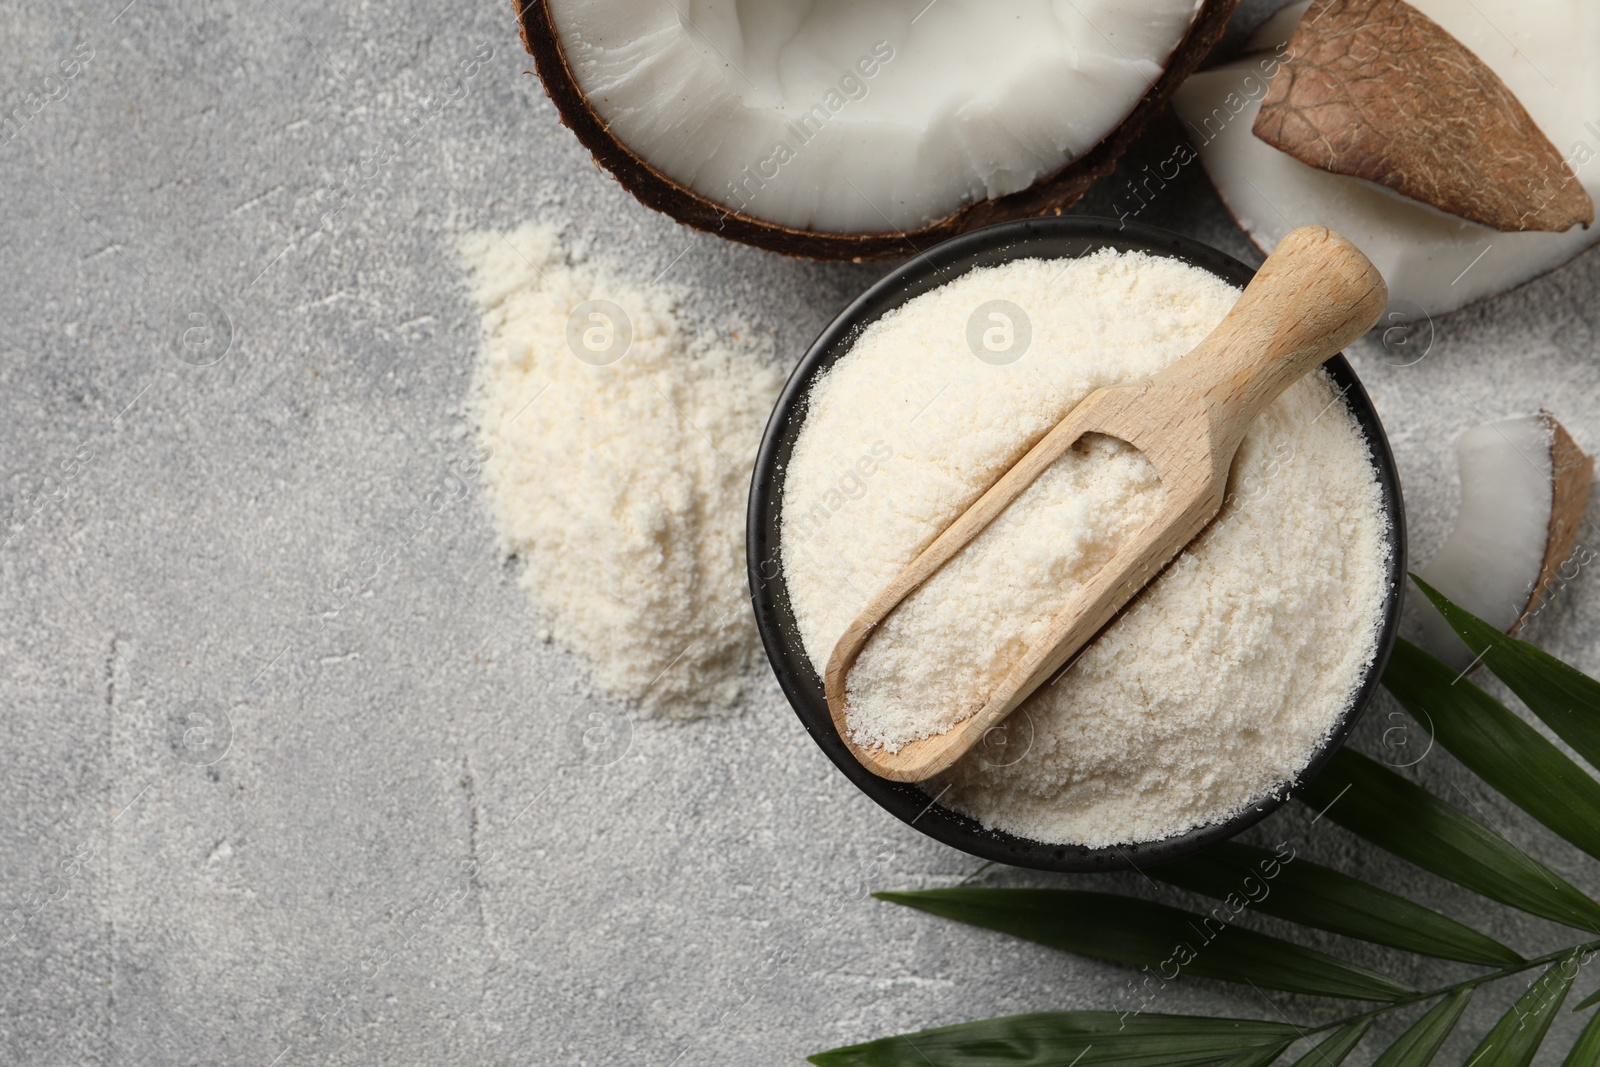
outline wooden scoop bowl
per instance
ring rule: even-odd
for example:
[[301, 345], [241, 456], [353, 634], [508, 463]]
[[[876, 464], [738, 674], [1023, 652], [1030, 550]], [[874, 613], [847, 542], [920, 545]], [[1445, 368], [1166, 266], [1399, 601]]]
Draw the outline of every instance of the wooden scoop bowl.
[[[1191, 352], [1149, 379], [1098, 389], [1085, 398], [876, 596], [847, 629], [834, 648], [825, 672], [825, 691], [833, 722], [844, 743], [867, 769], [888, 780], [916, 783], [948, 768], [1074, 656], [1220, 511], [1235, 453], [1255, 416], [1293, 383], [1371, 329], [1387, 304], [1387, 284], [1357, 247], [1324, 227], [1306, 226], [1289, 233], [1268, 258], [1222, 323]], [[908, 743], [895, 752], [856, 744], [847, 724], [847, 674], [875, 628], [918, 587], [958, 553], [1073, 444], [1089, 432], [1110, 435], [1138, 448], [1155, 468], [1164, 494], [1161, 514], [1126, 543], [1079, 589], [1042, 639], [1027, 650], [981, 707], [944, 733]]]

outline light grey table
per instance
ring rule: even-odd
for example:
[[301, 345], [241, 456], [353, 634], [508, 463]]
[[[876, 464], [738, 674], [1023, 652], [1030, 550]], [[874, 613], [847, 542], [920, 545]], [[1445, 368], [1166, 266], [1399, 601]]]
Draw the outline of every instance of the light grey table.
[[[495, 549], [479, 492], [413, 534], [405, 516], [466, 452], [461, 413], [477, 336], [452, 247], [462, 230], [544, 218], [650, 269], [692, 286], [709, 311], [737, 309], [771, 328], [787, 361], [882, 268], [795, 262], [692, 233], [642, 208], [591, 164], [528, 74], [507, 4], [408, 0], [392, 5], [177, 0], [50, 1], [0, 11], [4, 111], [28, 116], [0, 134], [0, 514], [0, 661], [5, 773], [0, 778], [0, 1062], [54, 1064], [781, 1064], [841, 1042], [994, 1013], [1061, 1007], [1125, 1007], [1128, 972], [905, 912], [865, 898], [869, 889], [949, 884], [979, 865], [899, 824], [856, 793], [810, 744], [770, 682], [737, 720], [678, 727], [638, 723], [621, 761], [589, 766], [561, 740], [566, 722], [609, 705], [588, 693], [572, 660], [533, 638], [539, 624]], [[1600, 370], [1594, 357], [1600, 258], [1592, 255], [1518, 292], [1435, 323], [1427, 359], [1401, 368], [1372, 342], [1353, 355], [1387, 422], [1403, 473], [1418, 560], [1439, 544], [1454, 511], [1452, 438], [1482, 418], [1552, 406], [1590, 449], [1600, 446]], [[1561, 943], [1547, 924], [1508, 920], [1289, 811], [1257, 832], [1260, 841], [1296, 834], [1308, 851], [1460, 908], [1527, 948]], [[1255, 259], [1194, 168], [1143, 216]], [[1588, 574], [1539, 621], [1535, 637], [1590, 668], [1600, 668], [1598, 601]], [[1591, 887], [1600, 877], [1435, 755], [1419, 771], [1441, 789], [1465, 788], [1517, 840]], [[1249, 992], [1186, 981], [1168, 992], [1161, 1010], [1275, 1014]], [[318, 621], [319, 597], [376, 545], [395, 557], [335, 618]], [[1354, 945], [1338, 948], [1416, 979], [1442, 973]], [[1133, 164], [1165, 157], [1177, 129], [1154, 129]], [[465, 70], [465, 93], [436, 110], [426, 102]], [[1391, 705], [1375, 708], [1358, 742], [1373, 749]], [[1134, 875], [1084, 881], [1149, 892]]]

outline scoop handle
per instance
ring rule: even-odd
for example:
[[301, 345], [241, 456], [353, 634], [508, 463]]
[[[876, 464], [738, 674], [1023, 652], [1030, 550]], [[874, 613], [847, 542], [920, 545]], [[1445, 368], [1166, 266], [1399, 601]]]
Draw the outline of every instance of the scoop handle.
[[1230, 457], [1255, 417], [1290, 385], [1374, 327], [1388, 302], [1388, 289], [1380, 273], [1354, 244], [1323, 226], [1303, 226], [1289, 233], [1270, 255], [1221, 324], [1186, 357], [1169, 367], [1161, 376], [1205, 396], [1221, 454]]

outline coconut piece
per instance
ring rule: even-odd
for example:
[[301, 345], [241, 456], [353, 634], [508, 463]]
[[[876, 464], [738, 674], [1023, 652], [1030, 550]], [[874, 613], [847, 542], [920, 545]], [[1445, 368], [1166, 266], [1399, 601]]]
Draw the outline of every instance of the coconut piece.
[[1551, 595], [1575, 575], [1566, 573], [1572, 563], [1580, 563], [1575, 550], [1585, 518], [1595, 465], [1594, 457], [1582, 451], [1562, 425], [1547, 412], [1540, 413], [1549, 420], [1552, 432], [1550, 451], [1552, 466], [1553, 498], [1549, 534], [1539, 576], [1528, 603], [1509, 632], [1514, 633], [1539, 610]]
[[[1559, 584], [1571, 579], [1575, 545], [1587, 505], [1594, 464], [1553, 416], [1543, 411], [1536, 415], [1510, 418], [1483, 424], [1463, 434], [1457, 444], [1462, 499], [1456, 525], [1433, 559], [1417, 573], [1450, 600], [1504, 632], [1513, 633], [1545, 604]], [[1432, 605], [1416, 598], [1419, 645], [1462, 672], [1474, 665], [1474, 656]]]
[[[1311, 167], [1255, 137], [1251, 128], [1268, 86], [1287, 52], [1292, 10], [1265, 22], [1249, 42], [1255, 53], [1191, 77], [1174, 97], [1173, 104], [1224, 204], [1263, 253], [1269, 253], [1287, 232], [1304, 223], [1325, 225], [1353, 240], [1380, 270], [1390, 287], [1389, 321], [1441, 314], [1515, 287], [1561, 265], [1600, 239], [1600, 226], [1559, 232], [1504, 233], [1449, 215], [1371, 183]], [[1600, 18], [1591, 0], [1543, 0], [1532, 8], [1522, 0], [1415, 0], [1415, 6], [1474, 52], [1511, 89], [1552, 142], [1563, 147], [1590, 197], [1600, 196]]]
[[1153, 0], [1134, 6], [1115, 0], [1012, 0], [1003, 19], [980, 0], [950, 0], [911, 6], [886, 0], [824, 5], [795, 0], [750, 4], [727, 0], [518, 0], [524, 40], [557, 111], [601, 164], [644, 203], [695, 227], [786, 253], [827, 258], [882, 258], [913, 253], [934, 241], [986, 224], [1062, 211], [1112, 168], [1131, 140], [1220, 37], [1236, 0]]
[[1558, 232], [1594, 222], [1594, 204], [1556, 149], [1503, 81], [1454, 37], [1405, 0], [1327, 0], [1301, 21], [1290, 42], [1285, 65], [1272, 81], [1252, 126], [1257, 137], [1313, 167], [1371, 181], [1460, 217], [1506, 233], [1527, 230]]

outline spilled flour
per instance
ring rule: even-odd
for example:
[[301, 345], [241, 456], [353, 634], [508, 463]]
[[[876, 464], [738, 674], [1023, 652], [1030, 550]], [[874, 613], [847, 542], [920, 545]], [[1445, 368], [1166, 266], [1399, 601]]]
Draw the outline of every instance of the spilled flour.
[[631, 283], [603, 263], [571, 263], [552, 228], [527, 225], [509, 233], [474, 233], [460, 243], [484, 329], [470, 407], [478, 442], [489, 454], [483, 473], [501, 547], [521, 562], [521, 583], [555, 639], [587, 661], [595, 686], [648, 715], [681, 720], [731, 711], [741, 696], [747, 669], [759, 647], [747, 602], [742, 545], [746, 496], [755, 450], [783, 379], [770, 350], [738, 323], [707, 331], [684, 317], [675, 289]]

